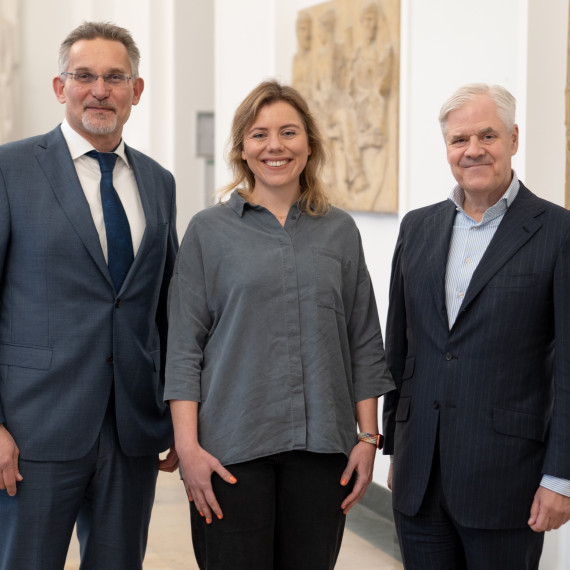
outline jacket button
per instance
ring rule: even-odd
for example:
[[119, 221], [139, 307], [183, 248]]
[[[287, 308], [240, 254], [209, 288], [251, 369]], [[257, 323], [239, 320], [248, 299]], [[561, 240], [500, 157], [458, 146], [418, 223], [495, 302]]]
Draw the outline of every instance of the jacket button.
[[119, 308], [121, 306], [122, 302], [122, 301], [120, 298], [116, 300], [115, 304], [115, 308]]
[[434, 400], [433, 406], [435, 410], [436, 408], [436, 410], [440, 408], [440, 404], [437, 400], [435, 402]]
[[106, 358], [108, 359], [106, 359], [109, 364], [113, 364], [114, 360], [113, 355], [111, 355]]
[[451, 361], [453, 359], [453, 355], [451, 353], [447, 352], [445, 355], [446, 362], [447, 361]]

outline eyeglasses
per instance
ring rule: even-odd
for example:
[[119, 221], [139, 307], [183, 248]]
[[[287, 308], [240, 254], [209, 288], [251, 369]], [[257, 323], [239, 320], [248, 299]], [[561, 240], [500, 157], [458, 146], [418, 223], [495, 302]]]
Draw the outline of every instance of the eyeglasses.
[[81, 84], [87, 85], [95, 83], [99, 77], [102, 77], [105, 83], [116, 86], [125, 84], [134, 77], [126, 74], [120, 73], [95, 74], [86, 72], [77, 73], [67, 72], [62, 72], [61, 75], [71, 76], [75, 81]]

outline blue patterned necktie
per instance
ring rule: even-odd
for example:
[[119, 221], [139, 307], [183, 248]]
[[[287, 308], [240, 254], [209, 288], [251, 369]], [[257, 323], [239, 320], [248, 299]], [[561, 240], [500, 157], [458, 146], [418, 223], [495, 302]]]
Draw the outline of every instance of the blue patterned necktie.
[[130, 226], [124, 209], [120, 199], [113, 185], [113, 171], [118, 155], [114, 153], [102, 153], [94, 150], [85, 154], [98, 160], [101, 172], [100, 191], [106, 232], [108, 252], [108, 267], [116, 292], [118, 292], [128, 272], [134, 258]]

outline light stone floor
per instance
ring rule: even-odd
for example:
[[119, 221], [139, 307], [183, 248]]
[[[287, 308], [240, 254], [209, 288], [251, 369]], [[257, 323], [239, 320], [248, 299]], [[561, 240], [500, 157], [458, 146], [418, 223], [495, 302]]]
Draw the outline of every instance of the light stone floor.
[[[159, 473], [157, 490], [150, 528], [148, 546], [143, 570], [198, 570], [192, 551], [187, 499], [177, 474]], [[402, 564], [347, 528], [335, 570], [402, 570]], [[79, 570], [79, 551], [77, 542], [74, 536], [64, 570]], [[347, 516], [350, 518], [355, 509]]]

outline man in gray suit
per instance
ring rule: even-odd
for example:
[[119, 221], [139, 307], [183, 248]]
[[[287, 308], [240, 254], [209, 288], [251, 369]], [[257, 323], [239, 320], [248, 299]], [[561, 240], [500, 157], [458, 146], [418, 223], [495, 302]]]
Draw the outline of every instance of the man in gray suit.
[[449, 163], [457, 184], [448, 200], [407, 214], [402, 222], [393, 261], [386, 343], [387, 360], [398, 389], [385, 396], [384, 414], [385, 452], [394, 456], [388, 483], [393, 489], [393, 508], [405, 567], [409, 570], [521, 570], [538, 568], [545, 531], [557, 528], [570, 518], [570, 212], [533, 195], [511, 170], [511, 158], [518, 149], [518, 128], [515, 122], [515, 99], [502, 87], [473, 84], [460, 88], [444, 105], [439, 116]]
[[[142, 568], [159, 461], [158, 454], [173, 444], [169, 410], [163, 403], [163, 368], [166, 337], [166, 295], [177, 249], [175, 222], [175, 187], [172, 175], [150, 158], [124, 144], [121, 133], [133, 106], [138, 103], [145, 85], [138, 75], [139, 51], [128, 30], [109, 24], [85, 23], [69, 34], [60, 47], [59, 74], [52, 82], [56, 97], [65, 107], [65, 122], [47, 134], [0, 146], [0, 569], [5, 570], [62, 570], [75, 522], [81, 546], [82, 568], [127, 570]], [[160, 468], [171, 471], [176, 467], [177, 455], [173, 449]]]

